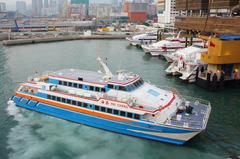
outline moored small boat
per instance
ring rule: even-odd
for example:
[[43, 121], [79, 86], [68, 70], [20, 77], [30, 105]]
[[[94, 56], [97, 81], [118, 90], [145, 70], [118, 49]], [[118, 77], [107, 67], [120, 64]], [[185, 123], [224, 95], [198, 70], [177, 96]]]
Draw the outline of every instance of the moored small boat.
[[148, 32], [150, 33], [146, 33], [132, 36], [133, 37], [127, 37], [126, 39], [129, 43], [131, 45], [135, 46], [148, 45], [153, 43], [157, 41], [157, 33], [155, 32]]
[[205, 64], [200, 60], [201, 58], [201, 54], [207, 52], [208, 50], [205, 46], [204, 42], [202, 45], [195, 45], [179, 50], [176, 52], [171, 54], [165, 55], [165, 58], [168, 58], [172, 60], [173, 61], [165, 71], [168, 75], [181, 75], [180, 79], [185, 80], [186, 80], [191, 83], [191, 82], [195, 82], [196, 74], [197, 74], [197, 70], [199, 66], [203, 66]]

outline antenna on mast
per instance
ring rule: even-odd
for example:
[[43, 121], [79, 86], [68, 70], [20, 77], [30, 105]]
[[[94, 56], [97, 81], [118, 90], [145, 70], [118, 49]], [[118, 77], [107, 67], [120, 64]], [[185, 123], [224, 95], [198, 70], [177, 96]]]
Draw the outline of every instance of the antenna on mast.
[[99, 57], [96, 59], [99, 61], [101, 68], [102, 68], [104, 73], [105, 73], [105, 77], [108, 79], [109, 79], [113, 77], [113, 75], [109, 68], [107, 67], [106, 63], [104, 63], [102, 59]]

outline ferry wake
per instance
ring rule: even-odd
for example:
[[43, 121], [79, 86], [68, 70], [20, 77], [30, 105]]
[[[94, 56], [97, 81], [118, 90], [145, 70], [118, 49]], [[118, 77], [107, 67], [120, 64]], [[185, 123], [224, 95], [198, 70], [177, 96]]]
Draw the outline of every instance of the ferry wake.
[[52, 116], [63, 119], [82, 124], [118, 133], [141, 138], [171, 143], [181, 145], [206, 129], [207, 124], [211, 110], [210, 102], [190, 97], [184, 97], [173, 91], [163, 90], [143, 80], [139, 75], [125, 71], [119, 71], [114, 75], [110, 70], [102, 59], [98, 58], [102, 71], [97, 72], [74, 69], [66, 69], [53, 72], [49, 72], [38, 76], [32, 77], [26, 82], [20, 84], [10, 101], [17, 106], [25, 108]]

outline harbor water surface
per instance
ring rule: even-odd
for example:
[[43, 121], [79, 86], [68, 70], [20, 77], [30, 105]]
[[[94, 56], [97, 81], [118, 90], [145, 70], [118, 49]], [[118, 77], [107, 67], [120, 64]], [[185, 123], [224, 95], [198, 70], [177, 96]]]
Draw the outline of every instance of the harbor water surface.
[[[205, 158], [209, 159], [214, 158], [225, 158], [240, 155], [240, 95], [239, 88], [228, 88], [223, 91], [217, 92], [209, 92], [197, 87], [193, 84], [188, 84], [184, 83], [177, 78], [166, 76], [164, 70], [168, 65], [165, 60], [145, 55], [141, 49], [129, 46], [127, 42], [123, 40], [90, 40], [88, 41], [74, 41], [7, 47], [0, 45], [0, 152], [0, 158], [21, 159], [43, 159], [47, 158], [56, 159], [65, 159], [69, 158], [78, 159], [104, 159], [108, 158], [119, 159], [168, 159]], [[86, 126], [62, 120], [13, 106], [8, 106], [7, 102], [13, 93], [18, 84], [27, 80], [27, 78], [37, 72], [53, 71], [66, 68], [76, 68], [96, 71], [100, 69], [96, 59], [98, 55], [107, 59], [108, 65], [114, 72], [120, 69], [128, 70], [139, 74], [146, 80], [156, 85], [165, 89], [175, 89], [181, 94], [210, 100], [212, 105], [212, 111], [206, 131], [197, 136], [183, 146], [177, 146], [169, 144], [136, 138], [109, 132]]]

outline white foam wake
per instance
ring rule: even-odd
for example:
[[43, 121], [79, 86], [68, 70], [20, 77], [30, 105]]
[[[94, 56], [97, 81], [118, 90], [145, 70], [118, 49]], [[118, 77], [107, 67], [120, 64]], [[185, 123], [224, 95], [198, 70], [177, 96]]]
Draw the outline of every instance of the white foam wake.
[[[21, 108], [17, 107], [12, 103], [8, 103], [7, 111], [9, 115], [13, 116], [18, 123], [15, 127], [11, 128], [10, 132], [8, 135], [8, 148], [12, 150], [8, 157], [11, 159], [20, 159], [18, 158], [30, 159], [37, 158], [35, 159], [47, 158], [62, 159], [68, 158], [79, 159], [96, 158], [100, 159], [113, 158], [128, 158], [130, 154], [136, 158], [139, 153], [141, 153], [144, 148], [143, 144], [139, 144], [137, 139], [111, 133], [101, 130], [66, 121], [28, 110]], [[138, 152], [138, 153], [133, 154], [130, 152], [132, 151]], [[127, 152], [126, 155], [122, 154], [123, 151]], [[129, 149], [129, 143], [133, 144]], [[137, 147], [133, 145], [138, 145]]]

